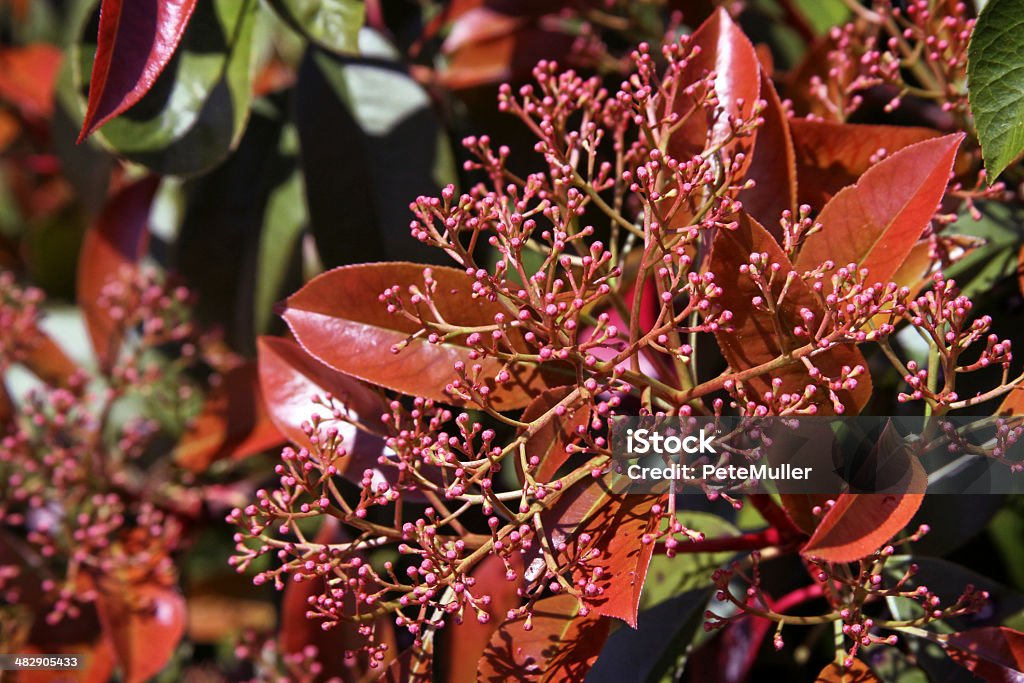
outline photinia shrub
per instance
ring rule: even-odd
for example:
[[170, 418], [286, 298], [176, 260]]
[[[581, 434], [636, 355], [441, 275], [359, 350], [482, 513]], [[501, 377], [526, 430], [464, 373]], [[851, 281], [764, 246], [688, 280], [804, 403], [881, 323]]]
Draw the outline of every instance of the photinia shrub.
[[[1016, 27], [1024, 13], [1012, 0], [991, 0], [979, 16], [969, 3], [934, 1], [563, 3], [198, 2], [100, 2], [71, 10], [12, 3], [2, 9], [15, 46], [0, 48], [0, 184], [9, 210], [0, 212], [0, 606], [4, 652], [82, 654], [86, 680], [210, 677], [216, 680], [556, 681], [651, 680], [1015, 680], [1024, 675], [1022, 512], [1016, 495], [927, 493], [944, 478], [979, 463], [1003, 492], [1020, 476], [1021, 368], [1012, 351], [1020, 326], [1020, 113]], [[784, 421], [860, 416], [975, 420], [995, 430], [980, 446], [957, 441], [936, 460], [915, 456], [889, 421], [867, 456], [901, 467], [902, 487], [882, 493], [727, 489], [639, 490], [622, 477], [613, 434], [623, 419]], [[66, 34], [60, 48], [45, 45], [45, 25]], [[731, 450], [718, 463], [740, 463], [747, 452]]]

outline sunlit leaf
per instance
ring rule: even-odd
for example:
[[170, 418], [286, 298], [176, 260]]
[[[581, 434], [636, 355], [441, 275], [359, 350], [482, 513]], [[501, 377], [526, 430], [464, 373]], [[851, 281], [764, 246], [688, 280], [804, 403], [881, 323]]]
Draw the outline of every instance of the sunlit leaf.
[[270, 0], [270, 5], [286, 23], [323, 48], [342, 53], [351, 53], [358, 51], [358, 35], [365, 18], [365, 4], [360, 0]]
[[888, 282], [900, 268], [930, 222], [944, 194], [958, 146], [964, 137], [961, 133], [921, 142], [905, 148], [874, 165], [853, 185], [838, 192], [816, 218], [824, 227], [804, 241], [795, 265], [800, 272], [810, 270], [831, 259], [839, 268], [851, 263], [868, 270], [868, 283]]
[[578, 600], [573, 595], [561, 594], [538, 600], [533, 606], [530, 630], [524, 629], [525, 617], [503, 622], [492, 637], [479, 663], [477, 679], [489, 683], [502, 683], [512, 680], [534, 683], [553, 683], [561, 681], [582, 680], [597, 658], [608, 636], [610, 620], [591, 611], [587, 616], [578, 616]]

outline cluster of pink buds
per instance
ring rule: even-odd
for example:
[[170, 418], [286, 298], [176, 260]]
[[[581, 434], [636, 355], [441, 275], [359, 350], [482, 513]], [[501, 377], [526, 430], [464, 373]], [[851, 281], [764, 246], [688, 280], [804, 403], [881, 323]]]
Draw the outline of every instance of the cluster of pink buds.
[[835, 120], [844, 121], [863, 104], [863, 92], [874, 86], [887, 86], [892, 92], [886, 109], [890, 111], [900, 106], [906, 96], [938, 102], [944, 112], [967, 112], [966, 77], [967, 47], [975, 22], [962, 2], [943, 10], [927, 0], [912, 0], [905, 8], [893, 7], [889, 0], [879, 0], [869, 9], [856, 6], [857, 21], [831, 30], [828, 57], [829, 68], [825, 78], [812, 76], [809, 91], [826, 113]]
[[43, 299], [42, 291], [32, 287], [18, 287], [14, 274], [9, 271], [0, 271], [0, 372], [12, 363], [23, 361], [34, 348], [34, 343], [38, 335], [37, 323], [41, 313], [39, 307]]

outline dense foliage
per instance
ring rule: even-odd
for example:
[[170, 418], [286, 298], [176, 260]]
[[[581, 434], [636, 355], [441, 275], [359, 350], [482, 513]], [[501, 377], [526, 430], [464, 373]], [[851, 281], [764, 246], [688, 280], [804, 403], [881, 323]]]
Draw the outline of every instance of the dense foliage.
[[1021, 222], [1024, 186], [1024, 1], [990, 0], [983, 9], [951, 0], [529, 1], [185, 0], [12, 0], [0, 5], [0, 642], [3, 652], [83, 653], [86, 680], [651, 680], [1017, 680], [1024, 675], [1024, 509], [1015, 495], [923, 495], [928, 473], [914, 460], [907, 471], [920, 486], [889, 495], [643, 494], [622, 490], [614, 478], [608, 427], [616, 416], [968, 415], [1001, 417], [993, 442], [964, 456], [988, 461], [1002, 477], [1022, 477], [1014, 415], [1024, 411], [1021, 368], [1012, 351], [1024, 321]]

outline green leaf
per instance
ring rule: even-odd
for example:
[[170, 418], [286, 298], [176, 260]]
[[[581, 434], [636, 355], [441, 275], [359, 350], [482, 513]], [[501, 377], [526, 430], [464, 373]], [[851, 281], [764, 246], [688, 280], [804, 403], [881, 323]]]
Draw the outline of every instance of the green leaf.
[[[640, 611], [647, 610], [664, 601], [687, 592], [705, 588], [712, 584], [711, 575], [736, 553], [730, 551], [709, 553], [681, 553], [671, 558], [664, 555], [655, 555], [651, 560], [640, 601]], [[734, 525], [714, 514], [696, 511], [683, 511], [676, 514], [679, 520], [686, 528], [704, 533], [706, 538], [719, 538], [739, 535], [740, 531]]]
[[950, 227], [949, 233], [986, 240], [985, 244], [944, 270], [947, 277], [955, 279], [964, 294], [975, 299], [991, 291], [996, 284], [1015, 273], [1018, 263], [1018, 251], [1022, 238], [1020, 226], [1024, 220], [1021, 210], [998, 202], [986, 202], [978, 204], [983, 214], [981, 220], [977, 221], [965, 215]]
[[1024, 0], [989, 0], [980, 14], [968, 48], [968, 95], [988, 173], [987, 179], [990, 184], [1024, 149]]
[[[257, 2], [253, 0], [212, 0], [198, 4], [175, 55], [147, 94], [127, 112], [108, 123], [97, 135], [102, 144], [115, 153], [159, 173], [185, 175], [202, 172], [220, 163], [237, 144], [245, 127], [252, 97], [251, 57]], [[95, 23], [87, 22], [82, 41], [72, 47], [71, 56], [77, 66], [75, 81], [79, 92], [77, 116], [81, 119], [85, 110], [84, 85], [88, 80], [95, 51]]]
[[360, 0], [269, 0], [269, 4], [285, 23], [322, 48], [340, 53], [351, 53], [358, 52], [358, 41], [359, 31], [365, 20], [365, 4]]

